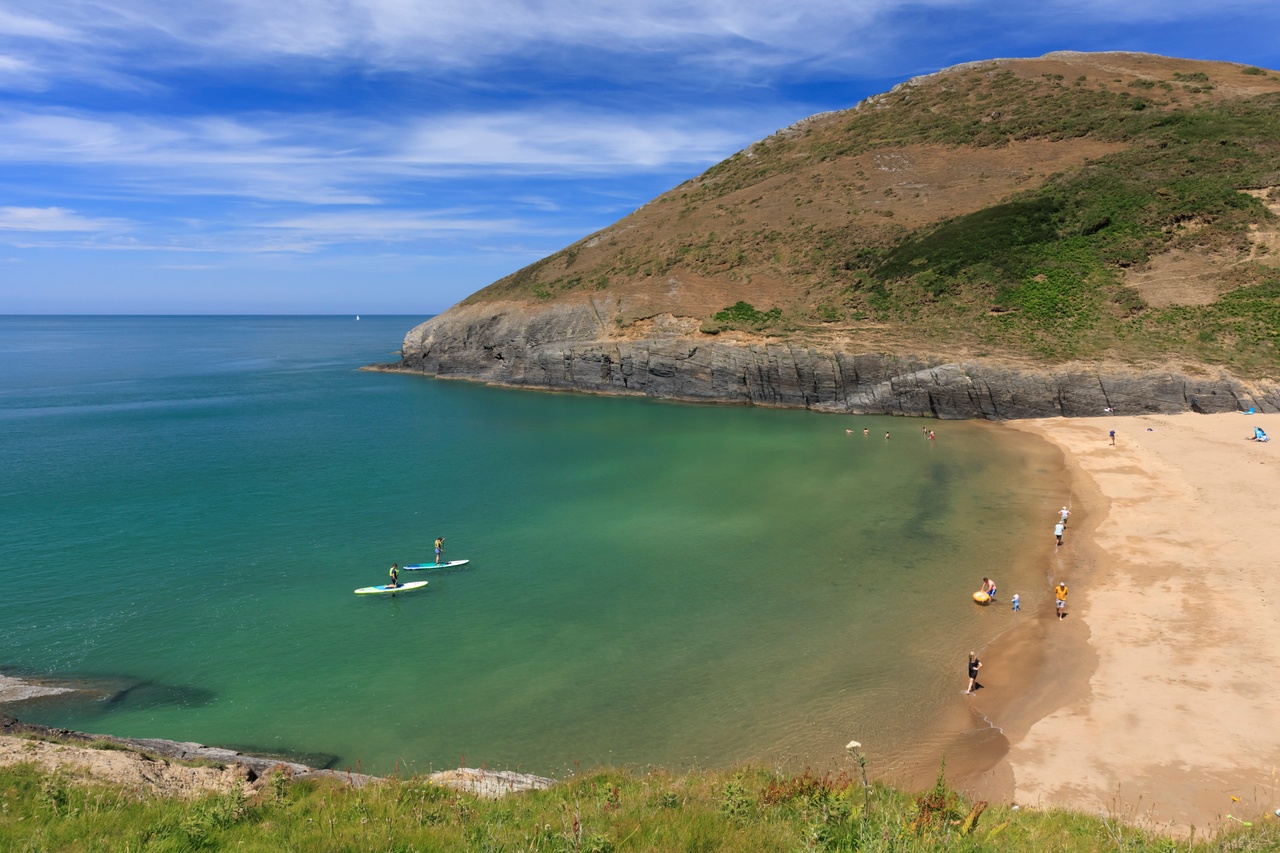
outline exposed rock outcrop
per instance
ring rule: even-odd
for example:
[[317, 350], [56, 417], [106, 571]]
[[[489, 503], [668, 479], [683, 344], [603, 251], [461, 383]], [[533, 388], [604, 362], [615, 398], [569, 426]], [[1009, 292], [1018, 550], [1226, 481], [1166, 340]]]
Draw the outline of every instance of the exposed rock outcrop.
[[1178, 370], [1099, 364], [1027, 365], [993, 358], [949, 359], [937, 356], [855, 352], [818, 346], [698, 333], [695, 320], [661, 316], [639, 326], [645, 334], [635, 337], [610, 329], [600, 306], [588, 300], [539, 306], [515, 302], [489, 302], [461, 305], [413, 329], [404, 340], [401, 362], [379, 368], [518, 387], [647, 396], [686, 401], [745, 404], [838, 412], [985, 419], [1102, 415], [1108, 408], [1123, 413], [1198, 411], [1280, 410], [1280, 389], [1273, 385], [1246, 383], [1227, 375], [1190, 375]]
[[[34, 762], [49, 769], [78, 768], [87, 778], [112, 781], [130, 787], [167, 795], [193, 796], [214, 791], [223, 791], [244, 781], [258, 787], [278, 771], [291, 779], [329, 777], [357, 788], [378, 781], [380, 777], [310, 767], [303, 764], [194, 743], [154, 739], [139, 739], [90, 734], [38, 725], [0, 714], [0, 765], [18, 762]], [[493, 799], [512, 793], [551, 787], [555, 779], [510, 771], [469, 768], [432, 772], [427, 778], [433, 784]]]

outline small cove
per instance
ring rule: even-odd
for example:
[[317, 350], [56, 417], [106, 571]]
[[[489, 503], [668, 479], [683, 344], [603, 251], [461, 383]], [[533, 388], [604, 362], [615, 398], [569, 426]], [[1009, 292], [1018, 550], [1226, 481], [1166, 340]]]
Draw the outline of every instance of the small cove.
[[[334, 764], [377, 772], [482, 763], [544, 773], [601, 764], [722, 766], [753, 759], [820, 767], [854, 737], [891, 759], [955, 707], [966, 652], [1011, 626], [1008, 607], [976, 608], [968, 597], [987, 574], [1031, 609], [1049, 592], [1028, 554], [1048, 530], [1062, 490], [1052, 458], [1039, 440], [990, 425], [675, 404], [639, 399], [525, 392], [355, 370], [389, 358], [414, 318], [0, 318], [0, 407], [5, 535], [0, 551], [9, 614], [0, 627], [1, 671], [148, 686], [87, 700], [50, 697], [4, 708], [30, 721], [85, 730], [334, 756]], [[428, 590], [387, 600], [356, 598], [353, 588], [382, 581], [390, 564], [429, 561], [433, 537], [446, 535], [446, 555], [473, 560], [460, 571], [427, 574]]]

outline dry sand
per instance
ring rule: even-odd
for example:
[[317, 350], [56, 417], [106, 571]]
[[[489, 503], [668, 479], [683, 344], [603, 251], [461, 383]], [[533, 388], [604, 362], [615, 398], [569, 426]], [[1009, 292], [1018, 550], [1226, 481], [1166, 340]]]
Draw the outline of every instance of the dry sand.
[[[1193, 825], [1202, 830], [1222, 826], [1230, 814], [1247, 820], [1280, 807], [1280, 560], [1273, 537], [1280, 526], [1280, 415], [1190, 414], [1021, 421], [1009, 425], [1040, 434], [1062, 449], [1073, 476], [1071, 521], [1061, 548], [1054, 548], [1045, 582], [1064, 580], [1070, 585], [1067, 620], [1057, 620], [1048, 605], [991, 650], [986, 660], [1026, 672], [1028, 662], [1037, 669], [1024, 694], [994, 690], [986, 711], [1012, 744], [1006, 757], [986, 782], [991, 793], [1011, 789], [1014, 802], [1034, 806], [1064, 806], [1186, 832]], [[1256, 425], [1278, 437], [1270, 444], [1247, 441]], [[1108, 446], [1110, 429], [1117, 431], [1116, 447]], [[1044, 520], [1049, 541], [1054, 517]]]

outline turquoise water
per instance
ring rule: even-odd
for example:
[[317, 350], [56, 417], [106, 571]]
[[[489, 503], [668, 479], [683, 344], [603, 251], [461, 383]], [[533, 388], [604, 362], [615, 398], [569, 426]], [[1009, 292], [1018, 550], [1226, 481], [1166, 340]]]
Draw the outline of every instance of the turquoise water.
[[[102, 693], [4, 706], [24, 719], [86, 730], [310, 754], [377, 772], [484, 763], [541, 772], [604, 764], [725, 765], [748, 759], [821, 763], [853, 736], [887, 754], [926, 731], [958, 700], [966, 654], [1012, 624], [1006, 608], [976, 608], [967, 598], [986, 574], [1033, 608], [1042, 596], [1043, 571], [1023, 555], [1048, 536], [1057, 485], [1033, 439], [988, 424], [931, 422], [938, 440], [924, 440], [919, 421], [515, 391], [356, 370], [361, 364], [391, 360], [415, 318], [7, 318], [0, 318], [0, 579], [5, 593], [0, 631], [0, 672], [91, 681]], [[353, 588], [383, 582], [390, 562], [428, 562], [436, 535], [446, 536], [446, 556], [473, 561], [457, 571], [403, 575], [432, 582], [425, 590], [393, 598], [355, 597]]]

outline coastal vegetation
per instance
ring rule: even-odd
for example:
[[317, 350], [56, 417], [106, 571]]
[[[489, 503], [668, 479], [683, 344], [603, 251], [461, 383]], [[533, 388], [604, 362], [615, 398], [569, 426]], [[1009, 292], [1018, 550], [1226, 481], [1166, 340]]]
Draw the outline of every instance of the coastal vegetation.
[[141, 794], [120, 786], [88, 782], [73, 771], [44, 771], [29, 763], [0, 768], [0, 848], [18, 851], [190, 851], [231, 849], [247, 851], [595, 851], [852, 851], [910, 853], [945, 851], [1133, 853], [1240, 853], [1280, 849], [1280, 821], [1230, 819], [1182, 838], [1135, 828], [1135, 814], [1088, 815], [1055, 809], [1019, 809], [967, 800], [946, 786], [941, 772], [933, 789], [914, 795], [845, 774], [783, 774], [763, 769], [675, 773], [604, 770], [582, 774], [546, 789], [487, 800], [418, 778], [380, 780], [358, 788], [333, 780], [293, 780], [276, 772], [255, 783], [192, 799]]
[[618, 326], [664, 311], [697, 319], [704, 334], [735, 330], [789, 340], [889, 341], [891, 351], [973, 351], [1052, 363], [1076, 359], [1220, 366], [1242, 377], [1270, 377], [1280, 365], [1280, 75], [1256, 67], [1132, 55], [977, 62], [909, 82], [846, 111], [815, 116], [746, 148], [606, 229], [487, 287], [467, 301], [532, 298], [540, 303], [606, 292], [647, 306], [637, 317], [618, 316]]

